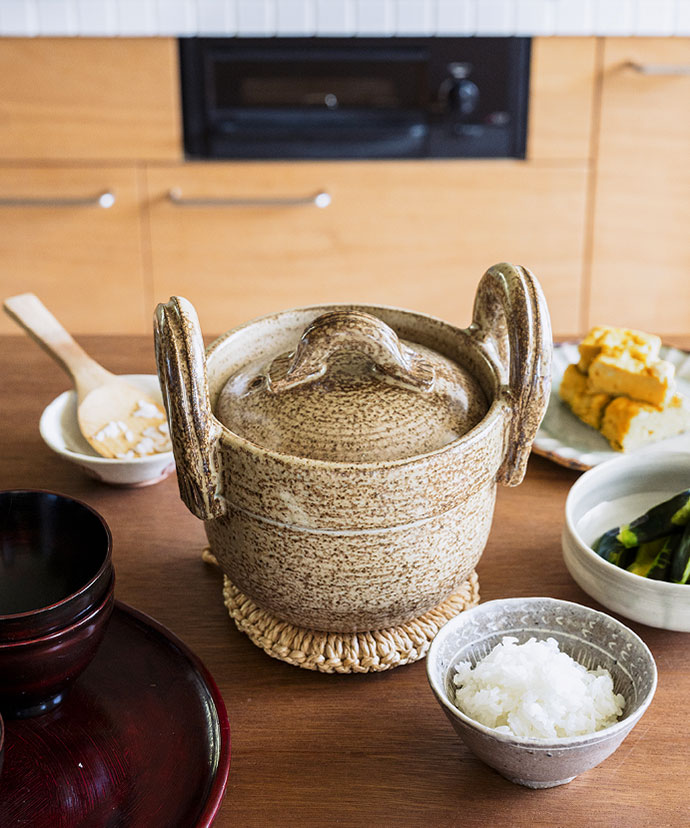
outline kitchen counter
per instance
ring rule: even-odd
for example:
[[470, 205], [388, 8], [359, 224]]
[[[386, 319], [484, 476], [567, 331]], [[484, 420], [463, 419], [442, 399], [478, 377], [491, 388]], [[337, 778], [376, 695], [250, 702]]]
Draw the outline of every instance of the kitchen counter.
[[444, 36], [500, 35], [543, 36], [669, 36], [690, 34], [690, 4], [685, 0], [323, 0], [115, 0], [4, 0], [0, 6], [0, 36], [185, 36], [204, 35], [227, 36], [385, 36], [389, 35]]
[[[428, 687], [423, 661], [384, 673], [368, 675], [326, 675], [302, 670], [269, 658], [236, 629], [222, 604], [220, 573], [200, 560], [205, 540], [203, 527], [180, 502], [175, 476], [155, 486], [133, 490], [109, 488], [83, 476], [79, 470], [51, 453], [39, 437], [38, 420], [45, 405], [68, 386], [66, 379], [47, 356], [23, 336], [0, 336], [3, 428], [0, 434], [1, 488], [45, 488], [85, 500], [102, 514], [113, 532], [116, 598], [150, 615], [173, 631], [200, 657], [214, 677], [226, 702], [232, 737], [232, 761], [227, 789], [215, 826], [228, 826], [453, 826], [684, 826], [690, 821], [686, 785], [688, 754], [686, 728], [690, 678], [686, 635], [629, 624], [652, 649], [659, 671], [659, 686], [649, 711], [612, 757], [564, 787], [535, 791], [513, 785], [474, 758], [457, 738]], [[579, 475], [533, 455], [524, 483], [513, 489], [499, 488], [493, 528], [478, 569], [482, 600], [513, 596], [548, 595], [597, 607], [570, 578], [561, 559], [560, 536], [566, 494]], [[116, 373], [154, 372], [153, 344], [150, 337], [90, 337], [79, 339], [94, 356]]]

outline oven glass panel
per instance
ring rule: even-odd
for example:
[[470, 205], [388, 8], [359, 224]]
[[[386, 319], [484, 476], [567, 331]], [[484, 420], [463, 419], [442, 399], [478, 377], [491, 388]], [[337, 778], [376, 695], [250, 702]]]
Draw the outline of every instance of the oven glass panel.
[[268, 62], [216, 62], [211, 66], [214, 75], [212, 86], [216, 96], [216, 106], [221, 110], [241, 107], [326, 109], [345, 108], [388, 109], [411, 109], [425, 106], [427, 83], [424, 63], [411, 62], [385, 65], [378, 61], [358, 61], [356, 65], [343, 64], [334, 66], [332, 61], [313, 60], [306, 62], [283, 62], [278, 65]]

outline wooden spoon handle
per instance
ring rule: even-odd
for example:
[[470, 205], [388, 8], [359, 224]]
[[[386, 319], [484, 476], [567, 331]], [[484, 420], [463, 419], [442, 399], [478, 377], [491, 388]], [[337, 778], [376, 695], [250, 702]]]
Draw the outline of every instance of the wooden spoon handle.
[[26, 293], [5, 299], [3, 306], [6, 313], [18, 323], [72, 378], [75, 384], [80, 402], [89, 391], [112, 379], [113, 375], [89, 356], [34, 294]]

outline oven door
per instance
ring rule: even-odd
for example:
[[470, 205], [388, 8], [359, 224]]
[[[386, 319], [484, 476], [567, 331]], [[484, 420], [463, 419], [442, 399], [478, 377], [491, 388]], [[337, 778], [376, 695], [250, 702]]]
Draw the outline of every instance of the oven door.
[[[193, 38], [180, 40], [185, 144], [186, 155], [193, 158], [414, 158], [436, 156], [516, 155], [511, 144], [519, 118], [508, 111], [515, 77], [524, 76], [529, 40], [512, 38], [494, 39], [503, 43], [492, 48], [483, 38], [388, 38]], [[459, 65], [468, 66], [484, 90], [471, 117], [463, 118], [454, 110], [449, 89], [450, 72]], [[510, 58], [517, 45], [521, 48], [522, 61]]]

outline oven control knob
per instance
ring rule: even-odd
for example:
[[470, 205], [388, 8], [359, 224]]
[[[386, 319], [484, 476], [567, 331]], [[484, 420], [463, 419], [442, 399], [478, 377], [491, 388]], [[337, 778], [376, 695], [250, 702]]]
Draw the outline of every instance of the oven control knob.
[[447, 65], [448, 76], [441, 86], [440, 96], [444, 101], [446, 110], [458, 119], [463, 120], [474, 114], [478, 107], [479, 99], [479, 88], [469, 77], [473, 68], [470, 63], [462, 62], [453, 62]]
[[479, 98], [479, 90], [476, 84], [472, 81], [468, 79], [454, 79], [449, 86], [447, 94], [447, 103], [449, 111], [462, 118], [466, 118], [474, 114], [477, 109]]

